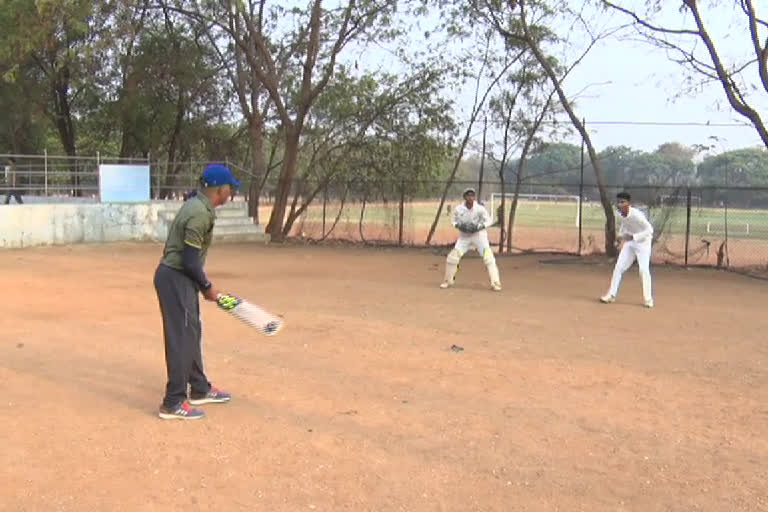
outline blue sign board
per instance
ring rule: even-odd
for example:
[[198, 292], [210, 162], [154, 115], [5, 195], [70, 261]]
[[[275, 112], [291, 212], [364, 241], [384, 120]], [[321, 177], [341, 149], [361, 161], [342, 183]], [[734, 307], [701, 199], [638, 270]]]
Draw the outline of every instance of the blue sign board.
[[105, 202], [143, 202], [150, 200], [150, 166], [134, 164], [127, 165], [103, 164], [99, 167], [100, 201]]

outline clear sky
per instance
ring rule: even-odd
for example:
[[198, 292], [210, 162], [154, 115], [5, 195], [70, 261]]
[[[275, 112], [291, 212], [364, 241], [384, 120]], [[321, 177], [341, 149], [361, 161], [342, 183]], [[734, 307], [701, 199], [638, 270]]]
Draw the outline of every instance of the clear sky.
[[[686, 74], [682, 66], [669, 60], [665, 51], [643, 42], [627, 40], [615, 36], [598, 43], [568, 77], [564, 85], [569, 96], [576, 97], [576, 110], [579, 117], [585, 118], [594, 143], [599, 150], [609, 146], [624, 145], [650, 152], [665, 142], [679, 142], [686, 145], [713, 144], [722, 150], [763, 144], [752, 126], [711, 126], [721, 124], [743, 124], [747, 121], [732, 110], [719, 83], [706, 84], [700, 92], [681, 94]], [[731, 65], [750, 57], [751, 45], [745, 16], [734, 10], [734, 0], [721, 0], [719, 7], [701, 6], [705, 20], [726, 64]], [[569, 23], [563, 18], [557, 26], [562, 36], [567, 34], [571, 45], [556, 56], [567, 65], [586, 48], [587, 41], [580, 30], [570, 30]], [[678, 2], [665, 0], [667, 6], [652, 19], [655, 23], [677, 28], [692, 27], [692, 17], [681, 14], [677, 8]], [[599, 30], [626, 24], [630, 18], [616, 12], [602, 12], [586, 9], [585, 14], [594, 30]], [[473, 102], [474, 84], [468, 84], [454, 93], [457, 100], [457, 119], [468, 120]], [[752, 105], [768, 117], [768, 94], [760, 87], [750, 95], [759, 100]], [[600, 122], [671, 123], [710, 123], [710, 126], [681, 126], [605, 124]], [[647, 2], [642, 0], [614, 0], [624, 6], [642, 9]], [[752, 84], [760, 86], [755, 65], [744, 75], [752, 78]], [[419, 28], [414, 30], [414, 46], [419, 47]], [[704, 56], [703, 47], [699, 41], [696, 55]], [[474, 130], [473, 142], [478, 142], [479, 124]], [[571, 0], [570, 5], [581, 6], [583, 0]], [[578, 144], [579, 138], [572, 137], [565, 140]], [[622, 35], [637, 34], [632, 29]], [[768, 30], [763, 29], [762, 39], [768, 34]]]
[[[685, 72], [680, 65], [670, 61], [665, 51], [647, 44], [632, 41], [611, 39], [600, 43], [566, 81], [566, 88], [574, 94], [590, 83], [609, 82], [589, 88], [578, 102], [578, 112], [589, 121], [634, 121], [684, 123], [738, 124], [746, 122], [727, 103], [722, 87], [719, 83], [708, 83], [699, 93], [680, 95], [685, 82]], [[687, 145], [714, 143], [707, 137], [716, 136], [725, 148], [734, 148], [763, 144], [753, 127], [681, 126], [648, 126], [598, 125], [591, 128], [597, 147], [624, 144], [645, 150], [652, 150], [665, 141], [677, 141]], [[721, 0], [721, 8], [707, 8], [703, 6], [705, 19], [727, 64], [743, 62], [751, 47], [745, 15], [735, 15], [729, 0]], [[661, 12], [655, 19], [657, 23], [672, 27], [691, 27], [692, 19], [687, 19], [674, 7]], [[756, 102], [753, 106], [766, 113], [768, 93], [760, 89], [751, 93]], [[606, 23], [618, 23], [629, 19], [615, 12]], [[745, 76], [752, 76], [753, 84], [758, 85], [756, 66], [752, 66]], [[646, 2], [623, 1], [623, 5], [628, 6]], [[702, 55], [703, 47], [699, 42], [697, 55]]]
[[[720, 82], [709, 83], [695, 93], [681, 93], [687, 73], [681, 65], [670, 61], [665, 51], [646, 43], [614, 37], [598, 43], [569, 76], [564, 84], [567, 94], [576, 98], [576, 113], [585, 120], [598, 151], [610, 146], [623, 145], [646, 151], [652, 151], [665, 142], [678, 142], [685, 145], [708, 144], [718, 147], [713, 152], [751, 146], [763, 146], [754, 129], [728, 105]], [[725, 63], [731, 66], [753, 56], [745, 15], [735, 9], [735, 0], [719, 0], [716, 7], [700, 2], [705, 21]], [[362, 68], [390, 70], [398, 65], [391, 54], [381, 48], [369, 47], [365, 50], [347, 49], [341, 61], [358, 61]], [[581, 29], [572, 30], [564, 17], [555, 27], [570, 40], [570, 47], [548, 48], [567, 65], [587, 46]], [[692, 28], [693, 18], [678, 11], [679, 1], [664, 0], [665, 7], [653, 17], [654, 23], [676, 28]], [[474, 97], [474, 82], [445, 93], [456, 98], [456, 120], [462, 123], [469, 119]], [[587, 9], [585, 13], [591, 27], [597, 30], [628, 23], [629, 18], [617, 12], [606, 13]], [[753, 105], [768, 121], [768, 94], [759, 83], [756, 64], [744, 73], [758, 89], [749, 92]], [[415, 51], [426, 43], [422, 35], [425, 28], [439, 24], [439, 12], [413, 27], [410, 47]], [[643, 10], [647, 0], [612, 0], [624, 6]], [[445, 54], [459, 52], [457, 45], [448, 40], [440, 50]], [[483, 128], [479, 122], [473, 130], [473, 144], [476, 149]], [[699, 123], [710, 126], [667, 126], [663, 123]], [[698, 41], [697, 54], [705, 58], [703, 45]], [[572, 6], [583, 6], [583, 0], [569, 0]], [[566, 141], [579, 144], [578, 137], [568, 137]], [[768, 29], [762, 28], [762, 41], [768, 36]], [[662, 123], [658, 124], [600, 124], [605, 123]], [[763, 17], [768, 17], [768, 5], [764, 5]], [[746, 126], [716, 126], [721, 124]], [[623, 35], [637, 33], [631, 30]], [[690, 45], [696, 40], [688, 38]]]

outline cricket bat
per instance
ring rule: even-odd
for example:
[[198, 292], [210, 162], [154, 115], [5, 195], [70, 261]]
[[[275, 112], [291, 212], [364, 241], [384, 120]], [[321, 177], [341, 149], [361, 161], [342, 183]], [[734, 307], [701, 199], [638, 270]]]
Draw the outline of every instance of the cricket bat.
[[256, 329], [262, 334], [268, 336], [276, 335], [283, 328], [284, 322], [282, 318], [268, 312], [260, 307], [241, 298], [228, 294], [220, 294], [217, 297], [217, 303], [218, 307], [232, 315], [239, 320]]

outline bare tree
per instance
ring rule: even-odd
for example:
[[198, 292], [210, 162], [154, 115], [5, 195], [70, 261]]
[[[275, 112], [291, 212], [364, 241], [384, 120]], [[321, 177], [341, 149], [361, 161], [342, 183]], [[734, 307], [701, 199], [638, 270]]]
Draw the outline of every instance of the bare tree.
[[[328, 186], [330, 182], [345, 174], [350, 178], [354, 172], [350, 167], [359, 169], [379, 169], [381, 174], [389, 174], [394, 178], [395, 169], [382, 170], [377, 160], [381, 156], [376, 153], [374, 145], [369, 140], [373, 138], [385, 145], [392, 142], [389, 138], [392, 134], [382, 133], [380, 122], [393, 126], [392, 118], [402, 117], [407, 119], [410, 111], [424, 110], [438, 112], [443, 103], [430, 101], [429, 96], [435, 96], [438, 89], [442, 84], [443, 69], [433, 63], [430, 68], [417, 67], [410, 71], [401, 73], [384, 82], [381, 91], [375, 91], [363, 101], [350, 90], [345, 91], [347, 108], [341, 110], [345, 113], [337, 118], [326, 112], [321, 120], [308, 119], [304, 147], [311, 146], [302, 153], [309, 153], [308, 164], [303, 166], [305, 172], [297, 179], [302, 182], [314, 180], [316, 184], [313, 190], [307, 190], [299, 206], [299, 194], [295, 194], [282, 231], [287, 236], [297, 218], [304, 213], [320, 192]], [[433, 122], [441, 116], [422, 112], [410, 112]], [[422, 162], [409, 163], [409, 173], [416, 172]], [[349, 108], [347, 103], [357, 99], [359, 103], [355, 108]], [[411, 136], [409, 142], [416, 145], [418, 138]], [[323, 106], [319, 105], [315, 112], [323, 110]], [[374, 137], [367, 136], [371, 132], [377, 133]], [[410, 123], [399, 121], [404, 126]]]
[[[754, 99], [749, 97], [749, 90], [753, 88], [761, 93], [768, 93], [768, 33], [768, 21], [758, 17], [752, 0], [731, 0], [732, 9], [743, 14], [743, 29], [728, 34], [729, 39], [741, 37], [754, 56], [745, 62], [729, 64], [725, 62], [701, 12], [701, 2], [693, 0], [664, 1], [667, 6], [675, 3], [680, 15], [680, 25], [675, 27], [658, 25], [650, 18], [662, 8], [660, 0], [647, 3], [644, 13], [624, 7], [618, 2], [601, 0], [602, 5], [629, 16], [635, 29], [649, 42], [667, 51], [674, 61], [686, 67], [706, 83], [718, 83], [722, 88], [729, 105], [740, 115], [747, 119], [757, 132], [766, 147], [768, 147], [768, 131], [759, 112], [754, 106]], [[749, 71], [755, 73], [762, 88], [751, 87], [744, 75]], [[722, 1], [716, 4], [718, 16], [722, 15], [726, 2]], [[699, 44], [703, 44], [705, 50], [699, 51]], [[685, 13], [692, 15], [689, 20]]]
[[[251, 179], [248, 194], [248, 211], [255, 224], [260, 224], [259, 204], [262, 191], [273, 167], [267, 164], [264, 145], [265, 139], [266, 120], [272, 105], [269, 95], [254, 71], [247, 63], [247, 55], [242, 45], [236, 43], [243, 40], [249, 47], [254, 44], [250, 39], [250, 35], [237, 20], [237, 10], [230, 10], [227, 19], [227, 31], [213, 31], [217, 26], [208, 24], [206, 33], [213, 46], [217, 51], [221, 62], [227, 64], [225, 70], [236, 96], [239, 108], [247, 125], [250, 145]], [[264, 1], [259, 3], [260, 11], [254, 21], [258, 33], [263, 35], [265, 21], [263, 15]], [[281, 57], [281, 67], [284, 67], [288, 55], [284, 53]], [[249, 1], [249, 12], [253, 12], [254, 2]], [[231, 53], [225, 51], [222, 46], [231, 49]]]
[[519, 196], [524, 176], [528, 156], [536, 143], [536, 137], [546, 116], [551, 113], [551, 105], [555, 90], [553, 89], [547, 97], [545, 102], [541, 105], [539, 110], [532, 122], [526, 120], [524, 123], [525, 129], [525, 137], [515, 177], [515, 187], [507, 227], [507, 235], [506, 244], [509, 253], [512, 249], [514, 221], [519, 200]]
[[[367, 33], [372, 39], [389, 37], [390, 33], [386, 21], [397, 5], [396, 0], [346, 0], [336, 7], [324, 8], [322, 0], [313, 0], [306, 9], [292, 9], [276, 2], [267, 8], [267, 0], [212, 0], [203, 8], [177, 0], [177, 11], [216, 26], [228, 34], [240, 49], [252, 76], [266, 91], [273, 105], [281, 127], [283, 154], [274, 205], [266, 230], [276, 242], [284, 239], [283, 227], [290, 194], [297, 171], [301, 138], [307, 118], [314, 104], [329, 84], [336, 69], [339, 55], [348, 44]], [[287, 17], [293, 17], [295, 29], [288, 33], [277, 31], [274, 26], [268, 31], [264, 29], [267, 18], [272, 24]]]
[[503, 127], [501, 145], [501, 157], [497, 160], [491, 150], [489, 157], [493, 160], [498, 162], [498, 173], [501, 189], [501, 198], [499, 210], [495, 212], [500, 230], [498, 252], [503, 254], [507, 233], [505, 221], [506, 215], [506, 167], [511, 152], [517, 147], [524, 136], [520, 134], [520, 120], [516, 115], [519, 101], [523, 95], [524, 104], [529, 105], [530, 93], [538, 79], [534, 74], [528, 73], [529, 63], [524, 63], [520, 71], [507, 77], [507, 81], [512, 88], [503, 90], [489, 102], [489, 108], [493, 116], [499, 120]]
[[488, 35], [485, 44], [484, 56], [476, 77], [474, 100], [470, 118], [455, 158], [453, 167], [442, 193], [440, 202], [426, 240], [426, 245], [430, 244], [436, 230], [448, 192], [454, 181], [471, 135], [472, 129], [489, 96], [493, 89], [506, 74], [509, 69], [523, 57], [526, 51], [520, 51], [513, 55], [508, 55], [500, 71], [494, 76], [480, 96], [481, 82], [489, 65], [489, 56], [492, 39]]
[[[505, 2], [509, 10], [502, 12], [487, 0], [482, 0], [481, 14], [490, 20], [497, 31], [512, 43], [525, 45], [535, 57], [543, 72], [549, 79], [571, 123], [584, 140], [594, 170], [602, 204], [606, 219], [604, 248], [607, 255], [616, 256], [615, 233], [615, 218], [611, 201], [608, 196], [601, 164], [590, 136], [582, 120], [576, 115], [572, 100], [566, 95], [563, 86], [563, 77], [557, 71], [551, 59], [542, 49], [541, 42], [545, 36], [551, 36], [551, 32], [541, 24], [533, 22], [529, 17], [529, 0], [509, 0]], [[586, 49], [570, 68], [579, 63], [599, 40], [609, 34], [595, 35], [589, 32], [591, 40]], [[549, 12], [549, 7], [539, 2], [533, 2], [541, 7], [545, 12]], [[504, 14], [509, 16], [509, 24], [501, 19]]]

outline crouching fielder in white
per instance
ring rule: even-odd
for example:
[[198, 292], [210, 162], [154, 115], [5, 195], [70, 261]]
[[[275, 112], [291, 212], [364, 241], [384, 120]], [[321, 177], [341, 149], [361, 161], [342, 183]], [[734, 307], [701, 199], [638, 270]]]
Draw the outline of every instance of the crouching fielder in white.
[[631, 206], [631, 196], [625, 192], [620, 192], [617, 196], [617, 201], [620, 214], [621, 226], [618, 239], [623, 245], [614, 268], [609, 291], [600, 300], [604, 303], [610, 303], [615, 302], [623, 274], [631, 265], [637, 259], [642, 285], [645, 307], [653, 308], [652, 283], [649, 267], [652, 247], [653, 227], [641, 211]]
[[447, 288], [453, 285], [460, 260], [470, 248], [476, 249], [483, 259], [488, 271], [492, 289], [496, 291], [501, 291], [501, 284], [498, 270], [493, 253], [490, 247], [486, 227], [491, 221], [490, 216], [484, 206], [475, 202], [475, 191], [471, 187], [463, 191], [464, 203], [458, 206], [454, 211], [452, 219], [452, 225], [460, 231], [459, 237], [454, 247], [449, 253], [446, 259], [444, 280], [440, 286], [442, 288]]

